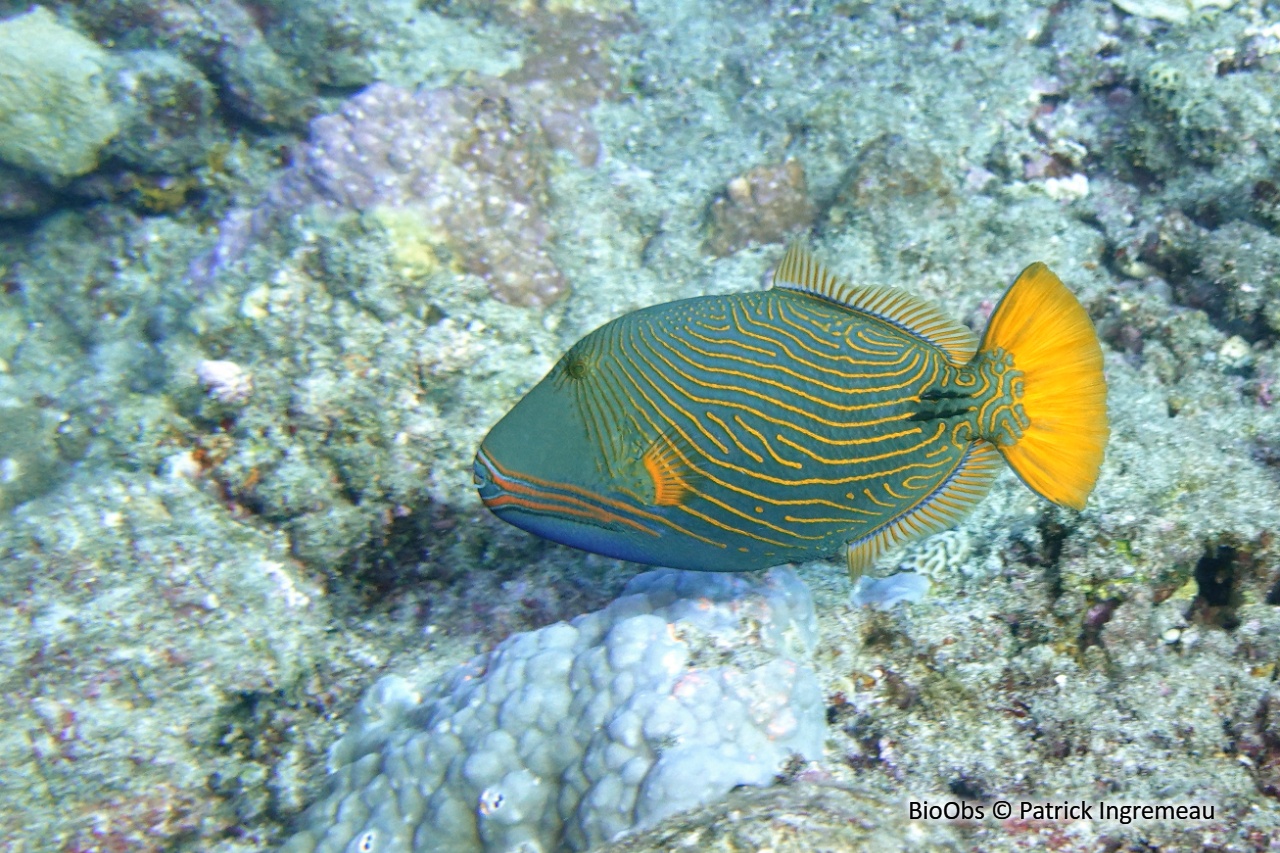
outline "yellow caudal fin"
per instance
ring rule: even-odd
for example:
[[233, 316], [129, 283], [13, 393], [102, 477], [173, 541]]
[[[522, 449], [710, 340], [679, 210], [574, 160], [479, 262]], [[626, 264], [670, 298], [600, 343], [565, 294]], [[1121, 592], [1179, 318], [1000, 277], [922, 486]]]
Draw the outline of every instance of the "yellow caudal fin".
[[1020, 401], [1029, 424], [1020, 440], [998, 448], [1024, 483], [1047, 500], [1072, 508], [1082, 509], [1097, 480], [1109, 434], [1102, 352], [1094, 327], [1084, 308], [1051, 270], [1040, 262], [1025, 269], [1001, 300], [991, 318], [979, 349], [1001, 349], [1013, 356], [1013, 367], [1023, 374], [1023, 393]]

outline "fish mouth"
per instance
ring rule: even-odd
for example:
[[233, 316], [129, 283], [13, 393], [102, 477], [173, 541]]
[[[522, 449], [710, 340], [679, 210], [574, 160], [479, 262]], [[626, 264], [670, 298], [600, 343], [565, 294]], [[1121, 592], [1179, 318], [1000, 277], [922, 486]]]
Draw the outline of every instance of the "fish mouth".
[[478, 452], [473, 464], [473, 483], [477, 488], [483, 502], [488, 505], [490, 497], [494, 496], [496, 489], [492, 468], [487, 456], [482, 449]]
[[[655, 536], [661, 535], [657, 528], [636, 518], [634, 510], [622, 501], [597, 495], [590, 490], [573, 484], [557, 482], [506, 469], [492, 458], [482, 446], [478, 452], [473, 467], [473, 480], [486, 507], [509, 523], [533, 533], [561, 541], [565, 524], [578, 525], [610, 532], [635, 531]], [[548, 532], [553, 528], [562, 532], [560, 536]]]

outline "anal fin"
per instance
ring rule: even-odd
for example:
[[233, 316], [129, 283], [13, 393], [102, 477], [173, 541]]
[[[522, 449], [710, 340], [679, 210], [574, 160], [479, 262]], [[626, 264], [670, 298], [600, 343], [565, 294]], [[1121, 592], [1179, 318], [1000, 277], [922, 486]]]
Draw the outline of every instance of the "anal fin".
[[847, 543], [846, 558], [850, 579], [856, 581], [886, 550], [953, 527], [967, 515], [987, 493], [1003, 465], [1000, 454], [990, 442], [980, 439], [972, 442], [969, 450], [951, 474], [926, 498], [905, 514], [861, 538]]

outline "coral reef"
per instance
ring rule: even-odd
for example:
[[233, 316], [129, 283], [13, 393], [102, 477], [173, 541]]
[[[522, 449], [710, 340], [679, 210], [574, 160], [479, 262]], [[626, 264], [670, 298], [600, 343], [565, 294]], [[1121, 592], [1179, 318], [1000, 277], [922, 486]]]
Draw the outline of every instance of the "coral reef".
[[[1273, 103], [1280, 79], [1280, 33], [1266, 3], [1200, 9], [1178, 24], [1127, 13], [1111, 2], [790, 3], [436, 2], [417, 4], [65, 0], [36, 12], [5, 2], [3, 28], [33, 18], [73, 45], [46, 80], [20, 79], [29, 94], [93, 55], [104, 72], [78, 91], [116, 116], [110, 140], [97, 133], [90, 173], [66, 177], [45, 166], [0, 166], [0, 679], [0, 837], [43, 850], [261, 851], [283, 844], [323, 793], [326, 749], [370, 720], [351, 709], [379, 678], [431, 691], [421, 711], [461, 720], [448, 672], [472, 659], [502, 671], [544, 627], [606, 609], [640, 568], [550, 545], [493, 523], [477, 503], [468, 470], [478, 437], [581, 335], [634, 306], [762, 286], [781, 247], [707, 252], [709, 210], [749, 235], [775, 215], [755, 199], [755, 177], [813, 205], [811, 238], [848, 280], [909, 288], [980, 329], [1010, 278], [1035, 259], [1049, 263], [1086, 305], [1104, 342], [1114, 435], [1097, 489], [1082, 513], [1052, 509], [1007, 475], [961, 528], [881, 565], [916, 569], [852, 601], [843, 566], [821, 563], [795, 569], [812, 594], [819, 638], [810, 659], [828, 729], [819, 757], [768, 770], [778, 781], [668, 816], [602, 849], [811, 849], [820, 847], [1269, 851], [1278, 832], [1275, 662], [1280, 659], [1280, 318], [1280, 169]], [[1075, 800], [1213, 805], [1214, 818], [1176, 823], [1036, 820], [909, 821], [906, 800], [982, 805]], [[670, 635], [650, 621], [652, 647], [680, 651], [703, 672], [722, 665], [708, 631]], [[753, 634], [752, 596], [710, 605]], [[770, 656], [746, 642], [728, 655], [747, 670]], [[727, 576], [700, 581], [751, 586], [760, 579]], [[68, 114], [37, 110], [52, 128]]]
[[1137, 92], [1150, 117], [1149, 122], [1137, 121], [1131, 126], [1130, 156], [1136, 166], [1153, 171], [1167, 171], [1176, 166], [1181, 158], [1188, 158], [1194, 163], [1210, 166], [1220, 162], [1240, 140], [1240, 128], [1232, 116], [1220, 90], [1221, 84], [1203, 69], [1196, 74], [1168, 62], [1157, 59], [1136, 71]]
[[237, 405], [245, 403], [252, 396], [253, 386], [252, 376], [243, 368], [234, 362], [222, 360], [203, 360], [196, 367], [196, 376], [209, 395], [218, 402], [229, 405]]
[[77, 17], [92, 34], [128, 49], [160, 49], [171, 51], [202, 70], [217, 85], [222, 103], [253, 121], [276, 125], [299, 125], [313, 111], [312, 96], [299, 74], [286, 64], [265, 39], [251, 10], [234, 0], [187, 3], [180, 0], [75, 0], [72, 4]]
[[[556, 343], [529, 312], [493, 301], [482, 280], [442, 270], [432, 245], [391, 243], [381, 219], [334, 218], [324, 213], [312, 221], [283, 221], [273, 237], [272, 252], [261, 247], [221, 277], [218, 287], [182, 316], [198, 330], [206, 354], [174, 353], [183, 374], [172, 386], [185, 402], [183, 412], [203, 424], [217, 425], [215, 438], [225, 447], [211, 473], [236, 501], [291, 531], [295, 553], [318, 565], [336, 566], [354, 549], [387, 531], [394, 519], [430, 506], [462, 506], [469, 497], [469, 461], [487, 423], [498, 417], [499, 402], [479, 389], [530, 381], [549, 366]], [[204, 394], [187, 396], [200, 361], [231, 361], [253, 376], [254, 392], [224, 425], [227, 407]], [[302, 330], [298, 325], [299, 306], [309, 306]], [[287, 245], [288, 260], [275, 254]], [[507, 365], [525, 364], [513, 373]]]
[[1235, 5], [1236, 0], [1113, 0], [1116, 6], [1130, 14], [1175, 23], [1186, 23], [1194, 12], [1207, 8], [1228, 9]]
[[120, 130], [105, 151], [132, 169], [155, 173], [184, 174], [207, 162], [214, 147], [223, 137], [215, 119], [218, 102], [212, 86], [196, 68], [183, 60], [159, 51], [136, 51], [117, 55], [107, 86], [120, 117]]
[[570, 14], [575, 15], [586, 15], [596, 18], [603, 19], [623, 14], [631, 10], [631, 0], [498, 0], [498, 2], [486, 2], [482, 0], [459, 0], [457, 5], [476, 9], [499, 8], [509, 14], [530, 17], [543, 13], [554, 15]]
[[26, 14], [0, 21], [0, 160], [58, 182], [93, 171], [102, 150], [120, 130], [120, 121], [104, 81], [110, 65], [107, 52], [75, 31], [61, 25], [48, 10], [37, 6]]
[[928, 823], [908, 820], [902, 803], [885, 798], [884, 792], [868, 785], [834, 786], [812, 772], [807, 779], [785, 779], [785, 784], [766, 789], [741, 788], [720, 801], [699, 808], [647, 830], [622, 838], [607, 848], [623, 853], [658, 853], [686, 847], [718, 853], [744, 853], [767, 850], [779, 853], [807, 853], [814, 850], [904, 850], [904, 838], [916, 849], [941, 850], [964, 849], [964, 831], [946, 823]]
[[1241, 719], [1234, 733], [1239, 739], [1239, 749], [1256, 767], [1259, 788], [1268, 796], [1280, 798], [1280, 691], [1274, 685], [1261, 697], [1253, 719]]
[[295, 163], [257, 208], [233, 211], [223, 222], [218, 243], [193, 269], [193, 278], [205, 284], [275, 228], [280, 219], [310, 205], [321, 204], [332, 210], [364, 212], [419, 232], [426, 268], [440, 264], [485, 277], [497, 298], [513, 304], [545, 307], [567, 293], [567, 281], [547, 250], [555, 239], [550, 217], [550, 161], [552, 148], [568, 149], [584, 166], [595, 163], [599, 144], [585, 112], [613, 90], [613, 76], [603, 53], [603, 43], [615, 30], [594, 19], [571, 19], [554, 27], [520, 68], [498, 80], [412, 92], [386, 83], [376, 83], [344, 103], [338, 111], [312, 120], [308, 144], [297, 153]]
[[0, 511], [8, 510], [30, 499], [55, 488], [65, 471], [67, 461], [75, 461], [58, 443], [58, 427], [61, 419], [58, 413], [45, 413], [33, 407], [0, 406]]
[[816, 216], [816, 208], [808, 193], [803, 166], [793, 158], [775, 166], [759, 166], [728, 182], [725, 195], [713, 201], [710, 207], [706, 250], [718, 257], [723, 257], [754, 243], [759, 244], [783, 242], [788, 236], [810, 228]]
[[[230, 518], [186, 479], [176, 478], [160, 487], [149, 473], [80, 478], [74, 505], [47, 496], [25, 503], [0, 531], [7, 569], [0, 581], [0, 643], [10, 723], [0, 741], [5, 771], [0, 790], [5, 805], [0, 820], [6, 838], [37, 837], [46, 850], [165, 849], [195, 835], [211, 838], [250, 818], [210, 799], [206, 785], [211, 774], [235, 775], [244, 763], [220, 747], [222, 707], [228, 696], [258, 696], [266, 703], [326, 665], [314, 655], [323, 645], [324, 618], [319, 589], [297, 571], [278, 537], [256, 533]], [[294, 782], [278, 775], [257, 782], [284, 793]], [[45, 815], [48, 802], [59, 803], [56, 820]]]
[[57, 201], [56, 195], [45, 182], [16, 170], [0, 164], [0, 220], [13, 219], [28, 219], [36, 217], [53, 209]]
[[373, 851], [436, 847], [453, 850], [590, 849], [630, 829], [647, 827], [676, 812], [712, 801], [739, 785], [768, 785], [793, 754], [810, 761], [820, 755], [825, 711], [813, 672], [805, 665], [817, 636], [809, 593], [789, 569], [777, 569], [760, 580], [666, 570], [638, 575], [605, 610], [511, 638], [432, 684], [417, 690], [397, 676], [382, 680], [363, 698], [347, 735], [333, 747], [330, 792], [304, 818], [306, 828], [283, 848], [290, 853], [361, 849]]
[[377, 53], [383, 44], [397, 39], [400, 30], [413, 19], [418, 4], [409, 0], [381, 0], [358, 2], [347, 0], [322, 0], [301, 4], [280, 0], [268, 0], [260, 5], [269, 12], [271, 19], [266, 35], [273, 47], [296, 67], [302, 68], [313, 82], [326, 86], [353, 87], [366, 85], [377, 79]]
[[311, 125], [311, 141], [279, 188], [280, 198], [291, 204], [319, 203], [355, 211], [410, 208], [424, 234], [435, 235], [440, 251], [456, 258], [461, 268], [486, 278], [497, 296], [511, 303], [538, 305], [552, 302], [564, 292], [565, 280], [544, 249], [551, 235], [544, 211], [548, 204], [546, 143], [536, 129], [513, 114], [513, 106], [500, 90], [481, 88], [449, 88], [412, 93], [378, 83], [346, 103], [340, 113], [317, 118]]
[[[3, 22], [5, 67], [40, 71], [7, 73], [0, 87], [0, 199], [0, 219], [33, 218], [62, 200], [124, 200], [148, 212], [166, 212], [211, 201], [203, 191], [215, 189], [212, 209], [224, 211], [232, 188], [220, 180], [228, 143], [245, 120], [256, 126], [299, 130], [326, 105], [336, 104], [329, 91], [382, 81], [410, 91], [429, 81], [443, 87], [468, 74], [508, 110], [514, 103], [519, 114], [506, 130], [528, 142], [524, 124], [555, 147], [571, 151], [584, 165], [594, 162], [600, 150], [587, 111], [617, 87], [606, 53], [609, 42], [624, 28], [619, 10], [558, 8], [550, 15], [501, 10], [502, 23], [467, 22], [409, 2], [394, 4], [333, 0], [320, 4], [218, 2], [195, 4], [167, 0], [66, 1], [55, 4], [62, 22], [43, 6]], [[541, 150], [530, 154], [530, 183], [513, 196], [509, 214], [546, 189]], [[535, 266], [527, 291], [555, 291], [559, 272], [535, 250], [526, 251]], [[522, 258], [496, 258], [514, 268]], [[99, 40], [97, 45], [70, 25]]]
[[925, 575], [910, 571], [904, 571], [882, 578], [867, 576], [860, 577], [855, 583], [850, 596], [851, 603], [855, 606], [871, 606], [881, 610], [889, 610], [901, 602], [914, 603], [921, 601], [929, 591], [930, 581]]

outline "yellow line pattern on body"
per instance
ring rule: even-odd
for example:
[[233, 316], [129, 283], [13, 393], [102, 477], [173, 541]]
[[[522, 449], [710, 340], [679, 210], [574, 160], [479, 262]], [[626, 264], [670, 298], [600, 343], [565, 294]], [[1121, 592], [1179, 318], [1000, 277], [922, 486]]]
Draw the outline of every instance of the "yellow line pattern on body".
[[[929, 492], [956, 466], [956, 425], [938, 422], [926, 428], [911, 424], [923, 389], [932, 385], [946, 368], [941, 353], [873, 319], [863, 323], [804, 294], [771, 292], [724, 302], [720, 315], [694, 310], [636, 313], [610, 325], [595, 351], [582, 353], [591, 371], [576, 396], [589, 435], [602, 449], [614, 471], [635, 471], [635, 456], [658, 436], [670, 436], [670, 454], [690, 473], [687, 501], [657, 509], [680, 514], [708, 535], [699, 539], [722, 546], [715, 531], [784, 550], [813, 548], [813, 542], [868, 533]], [[831, 454], [822, 448], [875, 448], [860, 455]], [[857, 497], [831, 489], [865, 483]], [[865, 416], [864, 420], [837, 420], [827, 413]]]

